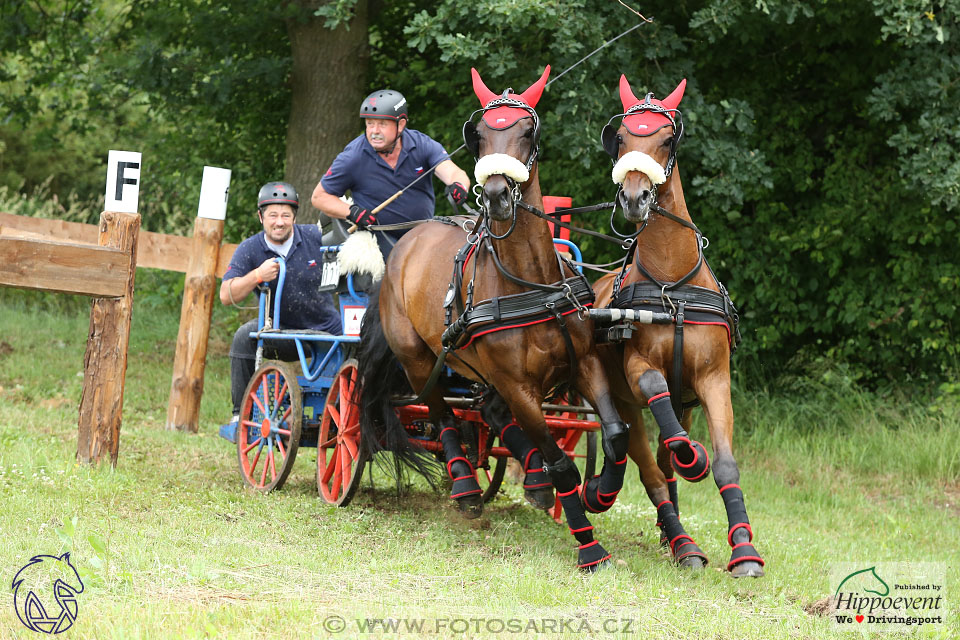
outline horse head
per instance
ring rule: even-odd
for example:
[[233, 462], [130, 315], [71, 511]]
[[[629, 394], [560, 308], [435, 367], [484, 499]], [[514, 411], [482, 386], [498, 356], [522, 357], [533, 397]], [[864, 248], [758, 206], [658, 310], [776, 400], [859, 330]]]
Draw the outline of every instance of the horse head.
[[[634, 95], [625, 76], [621, 74], [620, 85], [620, 96], [624, 112], [612, 118], [604, 128], [601, 136], [604, 149], [615, 162], [612, 172], [612, 181], [622, 186], [618, 200], [628, 221], [639, 223], [645, 222], [657, 198], [657, 187], [667, 182], [675, 165], [676, 148], [683, 131], [681, 115], [677, 108], [683, 96], [686, 80], [681, 81], [675, 90], [662, 101], [655, 99], [651, 92], [641, 100]], [[613, 121], [618, 117], [623, 118], [618, 128], [614, 128]]]
[[501, 221], [510, 219], [522, 188], [530, 179], [539, 149], [540, 124], [535, 109], [544, 89], [550, 70], [548, 64], [539, 80], [519, 95], [509, 89], [498, 95], [486, 87], [476, 69], [471, 69], [474, 90], [483, 107], [473, 114], [483, 113], [478, 123], [474, 123], [473, 116], [464, 125], [464, 142], [477, 159], [475, 173], [477, 184], [482, 187], [482, 203], [491, 219]]

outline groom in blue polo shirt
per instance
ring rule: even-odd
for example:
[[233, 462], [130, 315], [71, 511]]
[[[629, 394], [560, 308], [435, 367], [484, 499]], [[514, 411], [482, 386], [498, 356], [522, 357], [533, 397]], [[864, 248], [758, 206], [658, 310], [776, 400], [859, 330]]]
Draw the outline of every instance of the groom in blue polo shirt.
[[[432, 179], [427, 177], [411, 185], [419, 177], [436, 165], [434, 173], [447, 186], [445, 191], [458, 205], [465, 202], [470, 184], [467, 174], [451, 161], [441, 145], [425, 134], [406, 127], [408, 118], [406, 100], [399, 92], [382, 89], [371, 94], [361, 104], [360, 115], [365, 121], [365, 133], [352, 140], [336, 158], [315, 189], [311, 199], [312, 205], [332, 218], [347, 219], [361, 228], [432, 218], [435, 204]], [[375, 232], [382, 253], [385, 258], [405, 230]], [[376, 214], [372, 210], [408, 185], [407, 191]], [[349, 189], [353, 199], [352, 206], [340, 199]]]
[[[279, 271], [278, 256], [285, 258], [286, 272], [280, 309], [281, 329], [315, 330], [337, 335], [342, 334], [340, 312], [330, 293], [319, 292], [322, 280], [322, 238], [319, 228], [312, 224], [296, 225], [295, 220], [300, 198], [292, 185], [282, 182], [269, 182], [262, 187], [258, 196], [258, 216], [264, 231], [244, 240], [237, 248], [224, 275], [219, 295], [222, 303], [228, 305], [241, 301], [260, 284], [267, 283], [275, 297]], [[236, 331], [230, 348], [233, 415], [236, 421], [247, 384], [254, 374], [257, 342], [249, 334], [257, 329], [258, 320], [254, 319], [244, 324]], [[292, 341], [277, 341], [265, 344], [264, 356], [271, 359], [298, 360], [298, 354]]]

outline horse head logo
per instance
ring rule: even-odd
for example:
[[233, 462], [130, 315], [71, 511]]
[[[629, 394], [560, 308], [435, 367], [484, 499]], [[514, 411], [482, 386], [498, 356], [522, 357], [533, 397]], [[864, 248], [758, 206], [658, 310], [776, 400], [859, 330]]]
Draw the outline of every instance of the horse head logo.
[[839, 594], [844, 585], [851, 583], [847, 590], [854, 592], [859, 592], [872, 593], [882, 597], [887, 596], [890, 592], [889, 586], [876, 572], [875, 566], [852, 573], [842, 580], [835, 593], [835, 597]]
[[[71, 561], [69, 551], [60, 556], [40, 555], [32, 557], [30, 562], [19, 570], [12, 583], [11, 588], [14, 592], [14, 602], [17, 614], [21, 622], [32, 631], [48, 634], [58, 634], [70, 628], [76, 620], [78, 608], [76, 595], [83, 591], [84, 585]], [[52, 590], [52, 600], [48, 597]]]

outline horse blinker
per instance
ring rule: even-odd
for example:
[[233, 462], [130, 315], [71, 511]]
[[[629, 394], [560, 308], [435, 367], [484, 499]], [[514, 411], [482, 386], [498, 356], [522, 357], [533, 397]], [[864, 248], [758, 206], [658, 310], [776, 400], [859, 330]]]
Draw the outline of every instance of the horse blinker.
[[610, 124], [604, 126], [601, 135], [601, 139], [602, 145], [607, 154], [615, 161], [619, 158], [619, 153], [620, 142], [618, 130]]

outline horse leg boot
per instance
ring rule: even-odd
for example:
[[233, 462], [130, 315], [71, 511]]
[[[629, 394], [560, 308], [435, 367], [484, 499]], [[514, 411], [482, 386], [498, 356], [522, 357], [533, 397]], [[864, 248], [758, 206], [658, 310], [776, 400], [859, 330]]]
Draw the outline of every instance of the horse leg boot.
[[544, 468], [557, 491], [557, 495], [567, 519], [569, 530], [578, 542], [578, 568], [585, 571], [594, 572], [609, 563], [610, 555], [593, 536], [593, 527], [588, 519], [578, 496], [581, 478], [578, 469], [566, 454], [561, 451], [561, 458], [554, 464], [546, 464]]
[[476, 478], [475, 470], [463, 453], [458, 429], [453, 424], [455, 419], [444, 420], [444, 427], [441, 431], [440, 438], [446, 461], [447, 472], [452, 481], [451, 498], [455, 500], [461, 513], [468, 519], [474, 519], [483, 514], [482, 490]]
[[739, 472], [735, 461], [729, 452], [717, 452], [714, 470], [714, 478], [723, 500], [728, 519], [728, 542], [732, 548], [731, 558], [727, 567], [734, 577], [760, 577], [764, 575], [763, 569], [764, 561], [752, 544], [753, 534], [747, 515], [742, 491], [739, 485]]
[[502, 443], [522, 465], [525, 472], [523, 484], [525, 499], [536, 508], [546, 510], [554, 506], [555, 502], [553, 486], [543, 467], [543, 458], [540, 452], [514, 420], [509, 409], [497, 393], [486, 397], [481, 412], [485, 422], [499, 435]]
[[631, 427], [628, 454], [638, 466], [640, 477], [649, 498], [657, 511], [657, 526], [661, 532], [661, 541], [664, 546], [669, 546], [673, 559], [680, 567], [694, 569], [703, 568], [708, 562], [707, 557], [686, 532], [681, 524], [675, 506], [676, 482], [667, 482], [653, 455], [643, 428], [643, 420], [639, 405], [626, 406], [623, 402], [616, 402], [617, 407], [621, 415], [631, 419]]
[[671, 462], [677, 474], [691, 482], [697, 482], [703, 480], [709, 472], [709, 457], [703, 445], [695, 440], [691, 440], [681, 425], [672, 407], [671, 398], [666, 381], [660, 372], [651, 369], [644, 372], [638, 379], [639, 388], [644, 397], [648, 398], [648, 405], [660, 429], [660, 436], [664, 443], [672, 452]]
[[[656, 458], [657, 462], [657, 466], [663, 474], [667, 485], [669, 499], [672, 504], [677, 515], [679, 516], [679, 504], [677, 480], [674, 476], [675, 472], [671, 462], [673, 452], [663, 444], [661, 437], [657, 451]], [[669, 543], [666, 533], [662, 531], [662, 523], [658, 521], [657, 525], [661, 528], [661, 546], [667, 547]], [[656, 507], [659, 501], [655, 501], [654, 506]]]
[[604, 461], [601, 473], [589, 479], [584, 485], [581, 498], [586, 509], [595, 513], [605, 512], [614, 504], [617, 495], [622, 488], [626, 467], [629, 433], [628, 426], [621, 421], [601, 422], [602, 444], [604, 455]]

